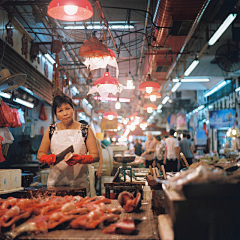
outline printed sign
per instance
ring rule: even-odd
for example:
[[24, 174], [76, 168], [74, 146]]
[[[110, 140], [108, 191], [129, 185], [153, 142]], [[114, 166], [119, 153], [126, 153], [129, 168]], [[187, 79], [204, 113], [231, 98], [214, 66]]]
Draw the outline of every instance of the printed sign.
[[235, 110], [233, 109], [225, 109], [221, 110], [209, 111], [209, 118], [210, 128], [217, 129], [225, 127], [230, 127], [234, 126], [235, 120]]

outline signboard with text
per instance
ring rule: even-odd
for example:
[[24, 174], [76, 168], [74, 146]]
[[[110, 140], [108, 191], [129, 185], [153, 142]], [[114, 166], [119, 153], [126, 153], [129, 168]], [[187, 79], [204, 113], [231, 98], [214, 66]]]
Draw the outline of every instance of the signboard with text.
[[216, 129], [223, 128], [229, 128], [233, 126], [234, 126], [235, 120], [235, 110], [233, 109], [222, 109], [224, 110], [219, 110], [209, 111], [209, 118], [210, 128]]

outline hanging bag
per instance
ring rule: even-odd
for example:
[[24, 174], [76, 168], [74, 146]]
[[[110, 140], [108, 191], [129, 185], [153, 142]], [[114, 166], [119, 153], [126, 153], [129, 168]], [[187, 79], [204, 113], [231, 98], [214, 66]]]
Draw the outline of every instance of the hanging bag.
[[11, 127], [13, 123], [14, 124], [15, 124], [15, 120], [16, 121], [13, 113], [11, 108], [5, 103], [1, 100], [0, 105], [0, 127]]

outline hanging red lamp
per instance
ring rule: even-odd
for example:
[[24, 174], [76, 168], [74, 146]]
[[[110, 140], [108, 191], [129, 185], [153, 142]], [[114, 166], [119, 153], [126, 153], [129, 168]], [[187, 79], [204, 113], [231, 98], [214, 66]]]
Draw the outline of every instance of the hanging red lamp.
[[[106, 51], [105, 45], [104, 45], [101, 43], [100, 42], [99, 49], [96, 49], [92, 50], [92, 54], [90, 51], [87, 51], [87, 47], [91, 47], [91, 49], [95, 48], [97, 46], [91, 46], [91, 43], [89, 43], [89, 45], [83, 48], [81, 47], [79, 51], [79, 55], [81, 56], [84, 55], [86, 60], [82, 61], [84, 65], [92, 71], [96, 69], [102, 68], [106, 68], [108, 64], [116, 68], [116, 77], [118, 78], [119, 73], [118, 66], [115, 54], [114, 53], [111, 49], [108, 49], [108, 55], [104, 55], [106, 54], [105, 50]], [[103, 53], [97, 53], [100, 49]], [[104, 46], [104, 50], [101, 50], [102, 45]], [[101, 56], [96, 56], [96, 54], [100, 55]], [[86, 57], [86, 54], [90, 56]], [[84, 42], [83, 46], [85, 44]]]
[[107, 70], [104, 74], [104, 76], [100, 78], [95, 82], [93, 87], [89, 90], [88, 94], [92, 94], [97, 92], [100, 94], [101, 98], [102, 101], [106, 101], [109, 94], [109, 93], [113, 93], [111, 94], [115, 95], [118, 93], [122, 93], [121, 92], [123, 88], [123, 85], [119, 83], [117, 79], [113, 78]]
[[86, 20], [92, 17], [93, 15], [93, 10], [91, 4], [86, 0], [52, 0], [49, 5], [48, 7], [47, 14], [51, 17], [59, 20], [66, 21], [81, 21]]
[[152, 111], [157, 109], [157, 106], [154, 104], [145, 104], [143, 107], [144, 110], [147, 110], [148, 113], [152, 113]]
[[107, 111], [109, 112], [105, 112], [103, 115], [103, 118], [110, 120], [112, 120], [118, 117], [118, 114], [117, 113], [112, 111]]
[[151, 81], [147, 81], [143, 82], [139, 85], [138, 90], [141, 91], [147, 91], [145, 92], [150, 93], [154, 91], [159, 91], [161, 87], [160, 86], [157, 82]]
[[156, 91], [151, 92], [149, 95], [149, 93], [145, 93], [144, 98], [151, 99], [149, 100], [153, 102], [156, 101], [156, 99], [161, 98], [161, 94], [158, 92]]
[[79, 49], [79, 56], [87, 58], [98, 57], [110, 56], [110, 54], [107, 47], [102, 43], [99, 41], [97, 37], [93, 36], [88, 40], [84, 41], [84, 42]]

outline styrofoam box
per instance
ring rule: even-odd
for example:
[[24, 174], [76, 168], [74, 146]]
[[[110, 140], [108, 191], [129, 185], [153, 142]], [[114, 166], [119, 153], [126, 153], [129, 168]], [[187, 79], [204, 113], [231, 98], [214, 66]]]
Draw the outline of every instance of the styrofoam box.
[[21, 177], [22, 170], [20, 169], [13, 169], [11, 170], [10, 181], [11, 187], [10, 189], [15, 188], [19, 188], [21, 187], [22, 179], [22, 175]]
[[19, 169], [0, 169], [0, 190], [4, 190], [16, 188], [20, 188], [21, 186], [21, 170]]

